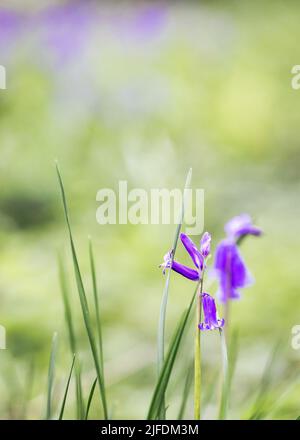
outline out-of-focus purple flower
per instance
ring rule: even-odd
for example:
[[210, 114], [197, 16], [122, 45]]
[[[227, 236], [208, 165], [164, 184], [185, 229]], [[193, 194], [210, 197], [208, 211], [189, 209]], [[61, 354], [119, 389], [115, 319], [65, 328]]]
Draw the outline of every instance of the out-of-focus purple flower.
[[166, 254], [164, 258], [164, 262], [159, 266], [163, 268], [163, 273], [165, 273], [166, 269], [170, 268], [176, 272], [189, 279], [194, 281], [198, 281], [202, 275], [203, 270], [205, 266], [205, 259], [209, 253], [210, 245], [211, 238], [209, 233], [204, 234], [201, 240], [200, 251], [194, 243], [186, 234], [182, 233], [180, 236], [181, 241], [189, 254], [196, 268], [196, 270], [188, 267], [178, 262], [173, 260], [173, 255], [172, 251]]
[[147, 37], [156, 33], [159, 31], [165, 20], [166, 11], [165, 7], [156, 5], [151, 5], [139, 11], [137, 16], [132, 24], [133, 25], [132, 30], [145, 37]]
[[252, 284], [253, 280], [241, 256], [236, 243], [229, 239], [225, 239], [217, 246], [214, 267], [214, 271], [218, 279], [219, 283], [218, 297], [220, 301], [224, 303], [229, 300], [234, 299], [238, 299], [240, 296], [239, 289], [246, 287]]
[[214, 298], [207, 293], [203, 293], [202, 296], [202, 301], [204, 316], [204, 322], [200, 323], [198, 326], [201, 331], [212, 330], [219, 329], [223, 327], [225, 323], [224, 319], [220, 319], [218, 318], [216, 306]]
[[77, 56], [87, 39], [88, 33], [94, 17], [94, 11], [92, 7], [88, 2], [81, 0], [67, 3], [63, 5], [56, 6], [52, 6], [43, 11], [39, 20], [42, 32], [45, 35], [44, 40], [47, 47], [50, 51], [52, 51], [60, 62], [64, 62], [74, 56]]
[[210, 253], [211, 239], [211, 235], [207, 232], [205, 232], [202, 237], [200, 243], [200, 249], [201, 255], [205, 258], [207, 258]]
[[232, 239], [237, 240], [242, 237], [248, 235], [260, 236], [262, 233], [261, 229], [253, 225], [251, 217], [247, 214], [242, 214], [232, 218], [225, 226], [225, 230], [227, 237]]
[[25, 20], [24, 20], [22, 15], [15, 11], [10, 9], [6, 9], [0, 8], [0, 45], [5, 47], [13, 41], [19, 33], [25, 24]]
[[128, 36], [138, 41], [142, 41], [143, 42], [148, 39], [158, 35], [163, 27], [166, 21], [167, 10], [166, 5], [160, 4], [153, 5], [149, 4], [135, 9], [133, 14], [130, 10], [128, 14], [123, 15], [114, 21], [117, 27], [117, 31], [121, 31], [122, 35]]

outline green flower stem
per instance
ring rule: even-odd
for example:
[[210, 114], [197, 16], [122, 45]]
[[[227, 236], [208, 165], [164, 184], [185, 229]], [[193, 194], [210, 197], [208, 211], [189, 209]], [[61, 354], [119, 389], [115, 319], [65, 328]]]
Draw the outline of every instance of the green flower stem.
[[229, 330], [230, 312], [230, 299], [227, 299], [227, 300], [224, 306], [224, 315], [225, 325], [224, 324], [225, 337], [228, 344], [229, 341]]
[[229, 379], [228, 360], [227, 348], [225, 335], [221, 328], [219, 329], [221, 346], [222, 364], [222, 388], [220, 402], [219, 415], [219, 419], [222, 420], [226, 419], [227, 411], [228, 407], [229, 387], [229, 383], [230, 383]]
[[202, 303], [203, 283], [203, 279], [204, 271], [202, 277], [199, 283], [199, 286], [197, 294], [196, 305], [196, 317], [195, 340], [195, 345], [194, 368], [194, 416], [195, 420], [201, 420], [201, 333], [197, 325], [201, 322], [202, 314]]

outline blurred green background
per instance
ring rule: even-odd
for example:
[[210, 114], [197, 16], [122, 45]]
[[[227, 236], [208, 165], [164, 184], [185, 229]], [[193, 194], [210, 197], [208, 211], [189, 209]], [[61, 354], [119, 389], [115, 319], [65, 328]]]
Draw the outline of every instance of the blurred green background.
[[[7, 89], [0, 92], [0, 322], [7, 329], [7, 350], [0, 351], [0, 418], [44, 418], [48, 361], [53, 331], [59, 332], [56, 395], [59, 403], [71, 360], [67, 347], [67, 336], [57, 271], [57, 252], [63, 253], [68, 270], [84, 372], [85, 394], [95, 378], [79, 309], [54, 162], [58, 159], [67, 191], [73, 229], [88, 292], [91, 287], [88, 264], [88, 234], [93, 238], [100, 288], [109, 404], [114, 418], [144, 418], [155, 380], [156, 338], [159, 309], [164, 280], [158, 266], [173, 240], [175, 226], [123, 225], [98, 225], [96, 221], [96, 192], [102, 188], [117, 189], [119, 180], [127, 180], [130, 188], [182, 188], [188, 168], [193, 167], [193, 188], [205, 188], [205, 229], [213, 234], [213, 247], [223, 236], [223, 225], [233, 215], [248, 211], [265, 233], [262, 239], [248, 239], [241, 250], [257, 283], [243, 292], [242, 300], [232, 305], [233, 326], [239, 329], [240, 349], [230, 411], [231, 418], [244, 417], [253, 399], [270, 351], [279, 338], [284, 342], [272, 378], [276, 392], [270, 418], [295, 418], [300, 415], [298, 377], [300, 352], [291, 349], [291, 328], [300, 322], [299, 255], [299, 178], [300, 92], [291, 88], [291, 67], [300, 62], [299, 3], [294, 1], [229, 1], [188, 2], [36, 2], [0, 2], [0, 63], [7, 68]], [[173, 274], [166, 332], [170, 335], [193, 290], [191, 283]], [[187, 336], [170, 389], [169, 417], [176, 417], [185, 374], [193, 349], [193, 338]], [[204, 343], [205, 363], [204, 383], [208, 390], [214, 382], [219, 349], [217, 335], [209, 334]], [[215, 399], [207, 400], [204, 418], [215, 418]], [[74, 416], [74, 396], [72, 392], [67, 411], [68, 418]], [[190, 263], [180, 245], [178, 252], [181, 261]], [[97, 401], [92, 409], [92, 417], [100, 417]], [[192, 397], [185, 417], [192, 417]]]

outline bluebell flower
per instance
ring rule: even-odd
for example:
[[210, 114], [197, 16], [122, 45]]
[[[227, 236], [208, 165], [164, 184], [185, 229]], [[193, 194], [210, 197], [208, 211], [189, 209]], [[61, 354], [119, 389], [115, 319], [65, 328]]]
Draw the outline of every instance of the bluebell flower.
[[184, 277], [193, 281], [199, 281], [202, 275], [202, 273], [205, 267], [205, 260], [208, 256], [210, 252], [210, 248], [211, 236], [207, 231], [203, 236], [201, 240], [199, 250], [191, 239], [185, 234], [181, 232], [180, 238], [182, 243], [189, 254], [193, 262], [196, 269], [191, 268], [173, 260], [173, 252], [171, 251], [166, 254], [164, 258], [164, 262], [159, 266], [163, 268], [163, 274], [167, 268], [170, 268]]
[[251, 218], [248, 214], [243, 214], [233, 217], [225, 226], [225, 231], [228, 238], [231, 238], [236, 240], [247, 235], [259, 236], [263, 233], [261, 229], [253, 225]]
[[231, 299], [236, 299], [240, 298], [240, 294], [239, 289], [247, 287], [253, 283], [253, 279], [248, 270], [240, 253], [236, 243], [226, 238], [225, 240], [221, 241], [217, 247], [216, 252], [214, 266], [214, 270], [219, 282], [219, 287], [217, 295], [220, 301], [224, 303]]
[[204, 317], [204, 322], [200, 323], [197, 327], [202, 331], [220, 329], [224, 326], [225, 322], [224, 319], [219, 319], [214, 298], [207, 293], [204, 293], [200, 296], [202, 296], [202, 302]]
[[250, 215], [242, 214], [231, 219], [225, 226], [225, 230], [227, 237], [219, 243], [216, 250], [214, 266], [214, 272], [219, 282], [218, 297], [220, 301], [224, 303], [232, 299], [236, 299], [240, 298], [240, 289], [250, 286], [253, 282], [253, 278], [247, 268], [238, 248], [238, 244], [240, 240], [248, 235], [260, 236], [262, 233], [261, 229], [253, 225]]

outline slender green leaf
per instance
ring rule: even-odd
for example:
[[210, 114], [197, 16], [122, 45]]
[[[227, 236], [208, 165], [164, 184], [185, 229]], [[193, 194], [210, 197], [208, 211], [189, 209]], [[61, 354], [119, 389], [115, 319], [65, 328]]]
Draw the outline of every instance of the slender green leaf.
[[[72, 313], [71, 307], [69, 299], [69, 290], [67, 284], [64, 266], [61, 258], [59, 254], [58, 256], [59, 276], [64, 307], [65, 315], [65, 319], [67, 326], [69, 338], [69, 342], [71, 354], [77, 353], [77, 347], [75, 334]], [[85, 413], [83, 397], [82, 389], [81, 376], [81, 367], [78, 355], [77, 356], [75, 367], [76, 393], [77, 419], [83, 419]]]
[[238, 331], [234, 330], [231, 337], [229, 345], [228, 354], [228, 363], [229, 361], [228, 367], [229, 387], [230, 389], [232, 383], [235, 371], [238, 354], [239, 348], [239, 335]]
[[97, 332], [98, 336], [99, 350], [101, 366], [103, 373], [103, 379], [104, 377], [104, 366], [103, 349], [102, 332], [101, 325], [100, 312], [98, 296], [97, 278], [96, 276], [95, 263], [91, 239], [89, 239], [89, 251], [90, 265], [92, 277], [93, 287], [93, 293], [95, 309], [96, 316]]
[[55, 367], [57, 348], [57, 334], [56, 331], [53, 335], [52, 342], [51, 352], [50, 356], [48, 372], [48, 378], [47, 397], [47, 401], [46, 418], [47, 420], [51, 419], [52, 413], [52, 398], [53, 386], [55, 374]]
[[75, 359], [76, 355], [74, 353], [69, 375], [66, 386], [65, 390], [62, 404], [59, 417], [59, 420], [62, 420], [63, 418], [63, 417], [65, 406], [66, 401], [68, 393], [70, 383], [72, 374], [75, 361]]
[[188, 308], [183, 314], [181, 319], [173, 335], [163, 366], [159, 375], [158, 379], [151, 401], [149, 409], [147, 418], [151, 420], [158, 419], [160, 416], [165, 394], [170, 378], [176, 358], [180, 345], [184, 331], [187, 325], [188, 320], [192, 307], [197, 289], [193, 295], [192, 299]]
[[97, 375], [101, 398], [103, 408], [104, 418], [107, 419], [108, 415], [106, 397], [106, 392], [103, 379], [103, 374], [100, 363], [97, 350], [97, 346], [95, 338], [93, 332], [93, 328], [84, 287], [80, 270], [72, 233], [69, 218], [65, 193], [63, 184], [61, 176], [59, 170], [58, 165], [56, 165], [57, 174], [61, 191], [63, 206], [68, 230], [69, 234], [69, 238], [72, 256], [75, 275], [79, 297], [84, 321], [93, 358]]
[[97, 382], [97, 377], [96, 377], [93, 383], [89, 394], [87, 406], [85, 418], [87, 421], [88, 417], [90, 408], [94, 394], [95, 389]]
[[219, 330], [220, 335], [222, 360], [222, 388], [220, 404], [219, 413], [219, 420], [223, 420], [226, 419], [228, 406], [229, 394], [229, 378], [228, 357], [226, 343], [225, 335], [221, 328]]
[[221, 340], [222, 364], [222, 387], [220, 400], [219, 413], [219, 419], [226, 419], [230, 396], [231, 388], [232, 383], [236, 364], [238, 349], [238, 332], [234, 331], [230, 340], [229, 348], [229, 352], [227, 355], [226, 339], [226, 335], [223, 334], [223, 332], [220, 332]]
[[278, 341], [275, 345], [270, 355], [266, 365], [264, 371], [260, 384], [258, 388], [258, 393], [249, 418], [253, 420], [258, 420], [264, 417], [267, 401], [267, 395], [271, 385], [273, 369], [279, 352], [282, 345], [282, 341]]

